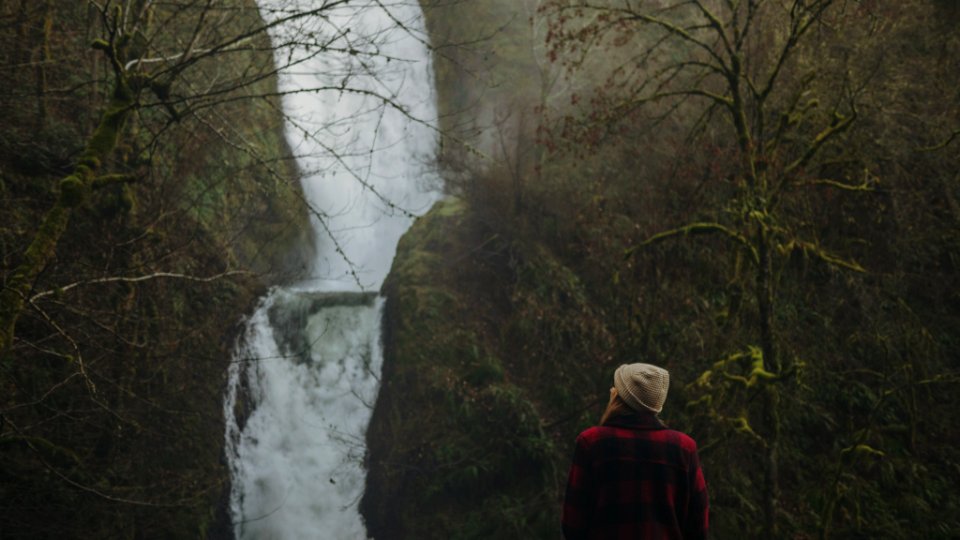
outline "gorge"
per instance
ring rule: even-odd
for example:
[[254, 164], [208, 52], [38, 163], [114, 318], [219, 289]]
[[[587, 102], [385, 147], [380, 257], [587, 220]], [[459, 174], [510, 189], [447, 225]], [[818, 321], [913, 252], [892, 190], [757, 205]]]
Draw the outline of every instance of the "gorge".
[[614, 0], [19, 0], [0, 2], [0, 515], [2, 538], [294, 538], [411, 540], [555, 538], [574, 438], [599, 420], [615, 368], [625, 362], [650, 362], [669, 370], [671, 383], [661, 420], [696, 439], [710, 495], [712, 538], [960, 538], [960, 430], [956, 429], [960, 375], [960, 3], [945, 0], [660, 0], [647, 2]]

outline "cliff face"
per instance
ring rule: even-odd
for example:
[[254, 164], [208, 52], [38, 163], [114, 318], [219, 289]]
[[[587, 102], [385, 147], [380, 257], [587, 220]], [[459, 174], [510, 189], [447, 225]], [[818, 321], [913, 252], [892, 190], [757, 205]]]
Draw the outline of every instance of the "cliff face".
[[[116, 150], [98, 167], [114, 175], [75, 209], [54, 257], [37, 279], [0, 373], [0, 528], [6, 538], [190, 538], [215, 534], [216, 513], [229, 482], [222, 456], [223, 436], [222, 397], [225, 370], [240, 319], [264, 288], [297, 270], [309, 256], [310, 226], [298, 193], [297, 170], [288, 159], [276, 98], [244, 99], [243, 93], [271, 95], [275, 84], [271, 76], [221, 98], [223, 104], [191, 112], [175, 97], [211, 87], [218, 80], [272, 64], [268, 49], [250, 48], [214, 65], [206, 65], [169, 89], [176, 111], [146, 106], [130, 117], [120, 131]], [[90, 47], [91, 40], [107, 35], [105, 18], [86, 2], [6, 2], [0, 9], [0, 115], [4, 126], [0, 143], [0, 277], [5, 285], [19, 265], [43, 215], [56, 198], [58, 181], [72, 170], [110, 96], [112, 75], [103, 53]], [[224, 35], [263, 24], [252, 0], [233, 7], [216, 30]], [[176, 44], [187, 43], [194, 28], [201, 28], [200, 11], [185, 10], [162, 37]], [[145, 4], [128, 2], [129, 18]], [[154, 15], [159, 22], [171, 14], [163, 6]]]
[[[454, 418], [444, 406], [457, 399], [447, 363], [433, 361], [441, 355], [463, 355], [457, 334], [469, 340], [469, 332], [458, 327], [454, 314], [463, 309], [456, 285], [449, 275], [452, 269], [447, 257], [452, 248], [460, 243], [460, 236], [455, 236], [462, 221], [463, 205], [455, 201], [444, 201], [436, 204], [430, 212], [417, 220], [400, 241], [390, 273], [381, 290], [386, 297], [383, 321], [383, 341], [384, 359], [380, 390], [367, 435], [367, 485], [361, 506], [369, 534], [376, 538], [412, 538], [419, 524], [409, 522], [418, 515], [412, 511], [419, 504], [405, 495], [425, 494], [424, 471], [435, 467], [433, 452], [438, 444], [436, 437]], [[468, 349], [474, 344], [466, 342], [464, 346]]]
[[483, 500], [494, 491], [508, 498], [512, 470], [532, 471], [542, 467], [543, 443], [536, 413], [514, 385], [505, 380], [503, 361], [492, 347], [499, 331], [486, 317], [497, 311], [503, 299], [494, 294], [480, 300], [468, 291], [487, 287], [497, 261], [470, 252], [477, 245], [484, 254], [497, 239], [485, 239], [467, 225], [464, 205], [457, 200], [439, 202], [431, 212], [418, 220], [400, 242], [391, 272], [381, 291], [385, 294], [383, 382], [368, 432], [368, 484], [361, 506], [370, 534], [378, 539], [467, 537], [480, 531], [495, 532], [484, 524]]

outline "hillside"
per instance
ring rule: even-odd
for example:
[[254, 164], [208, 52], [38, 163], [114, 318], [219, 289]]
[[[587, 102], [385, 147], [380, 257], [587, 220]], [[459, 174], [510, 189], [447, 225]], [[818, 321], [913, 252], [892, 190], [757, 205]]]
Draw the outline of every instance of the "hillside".
[[[193, 538], [224, 534], [228, 474], [223, 461], [222, 391], [238, 323], [267, 285], [281, 281], [303, 263], [289, 254], [309, 246], [307, 216], [283, 135], [275, 93], [270, 51], [260, 46], [232, 54], [229, 62], [198, 62], [166, 88], [144, 89], [134, 113], [111, 126], [117, 144], [96, 161], [87, 157], [96, 145], [109, 146], [107, 128], [120, 81], [103, 47], [126, 55], [129, 81], [137, 80], [135, 59], [172, 43], [196, 41], [223, 39], [204, 26], [202, 10], [152, 9], [133, 1], [101, 15], [91, 2], [3, 2], [0, 12], [0, 115], [5, 120], [0, 146], [0, 277], [6, 290], [39, 251], [37, 239], [52, 239], [56, 251], [32, 282], [9, 348], [0, 352], [0, 530], [3, 538]], [[103, 171], [92, 189], [70, 203], [69, 220], [60, 238], [41, 227], [85, 168]], [[244, 2], [217, 18], [220, 36], [263, 25], [253, 2]], [[214, 93], [219, 82], [265, 73], [258, 82], [218, 95], [221, 107], [186, 100], [200, 86]], [[170, 92], [167, 108], [148, 94]], [[159, 32], [151, 21], [169, 21]]]
[[[734, 66], [690, 53], [695, 72], [660, 69], [689, 52], [676, 31], [636, 30], [640, 15], [616, 25], [614, 15], [589, 17], [560, 2], [540, 2], [541, 10], [512, 12], [506, 5], [439, 3], [426, 11], [437, 54], [438, 92], [447, 127], [473, 127], [446, 141], [441, 159], [454, 197], [419, 220], [402, 241], [385, 289], [384, 380], [368, 435], [368, 488], [361, 507], [375, 538], [553, 538], [558, 536], [560, 505], [575, 434], [598, 421], [616, 365], [639, 360], [668, 367], [673, 381], [662, 418], [698, 441], [710, 492], [715, 538], [949, 538], [958, 534], [957, 409], [960, 222], [956, 128], [960, 123], [957, 12], [950, 3], [915, 1], [895, 6], [829, 1], [818, 14], [761, 12], [741, 52], [753, 61], [734, 81], [772, 76], [770, 90], [747, 97], [717, 73]], [[696, 11], [697, 1], [664, 12], [708, 37], [717, 31]], [[544, 93], [517, 82], [516, 69], [546, 65]], [[790, 17], [816, 17], [814, 29], [790, 41]], [[721, 59], [729, 59], [719, 37], [701, 42]], [[670, 99], [669, 91], [694, 93], [705, 100]], [[492, 109], [510, 121], [480, 125]], [[717, 7], [718, 16], [735, 19], [746, 14]], [[658, 85], [644, 86], [643, 67]], [[648, 46], [658, 54], [631, 58]], [[528, 54], [537, 50], [544, 55], [539, 65]]]

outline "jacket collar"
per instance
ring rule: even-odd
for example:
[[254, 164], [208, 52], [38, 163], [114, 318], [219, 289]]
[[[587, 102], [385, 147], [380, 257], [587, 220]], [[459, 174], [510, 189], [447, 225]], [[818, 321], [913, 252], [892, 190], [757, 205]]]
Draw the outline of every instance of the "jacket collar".
[[615, 416], [607, 420], [604, 426], [625, 428], [639, 430], [655, 430], [666, 429], [666, 425], [653, 413], [646, 413], [639, 412], [635, 413], [629, 413]]

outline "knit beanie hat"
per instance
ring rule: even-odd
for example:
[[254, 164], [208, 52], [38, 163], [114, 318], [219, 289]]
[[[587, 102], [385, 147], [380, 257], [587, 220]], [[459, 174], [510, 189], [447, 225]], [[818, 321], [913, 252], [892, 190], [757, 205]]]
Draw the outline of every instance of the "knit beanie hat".
[[651, 411], [657, 413], [661, 412], [667, 393], [669, 385], [669, 374], [667, 370], [650, 364], [639, 363], [621, 365], [615, 372], [614, 379], [614, 385], [619, 396], [633, 409], [639, 411]]

